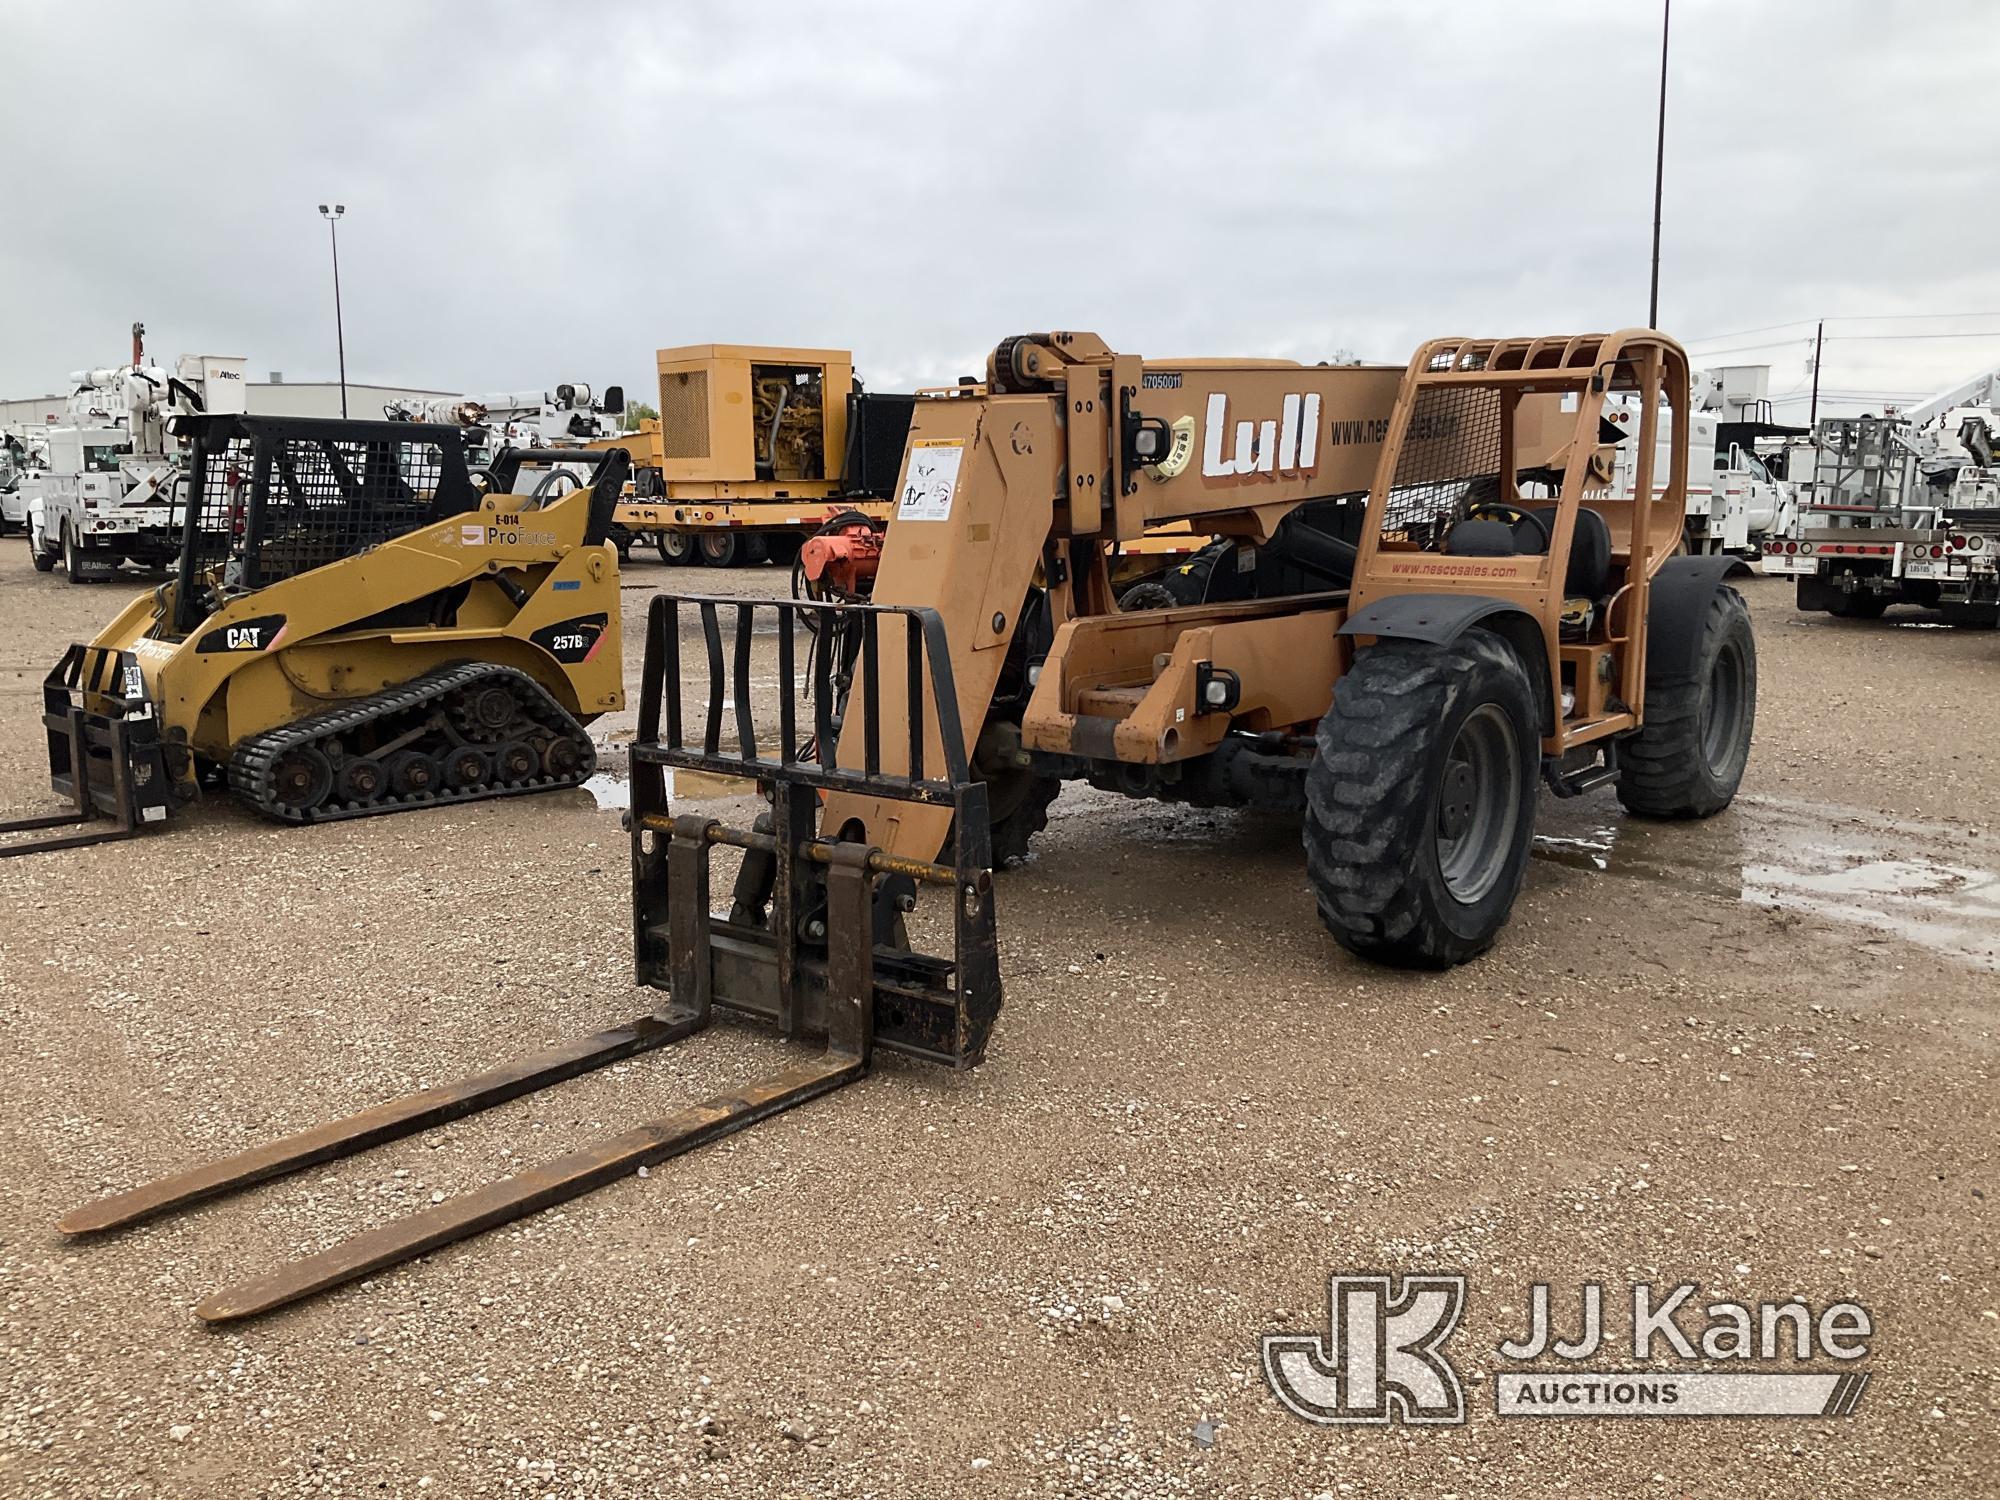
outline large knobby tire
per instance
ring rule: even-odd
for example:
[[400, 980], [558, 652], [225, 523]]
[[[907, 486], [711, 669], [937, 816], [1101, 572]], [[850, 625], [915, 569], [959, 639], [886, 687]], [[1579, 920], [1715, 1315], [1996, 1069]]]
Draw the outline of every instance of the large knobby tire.
[[996, 870], [1018, 864], [1027, 858], [1033, 838], [1047, 827], [1049, 808], [1061, 790], [1059, 778], [1022, 771], [1014, 772], [988, 783], [992, 861]]
[[1748, 611], [1741, 594], [1727, 585], [1716, 588], [1703, 621], [1691, 671], [1647, 676], [1642, 728], [1621, 743], [1618, 797], [1627, 810], [1641, 816], [1674, 819], [1707, 817], [1726, 807], [1735, 796], [1747, 763], [1754, 726], [1757, 679], [1755, 645]]
[[1477, 628], [1447, 646], [1387, 639], [1362, 651], [1335, 687], [1334, 700], [1318, 729], [1315, 758], [1308, 774], [1304, 845], [1322, 921], [1343, 947], [1363, 958], [1403, 967], [1446, 968], [1487, 950], [1505, 923], [1525, 877], [1536, 807], [1540, 750], [1538, 699], [1518, 656], [1499, 637]]

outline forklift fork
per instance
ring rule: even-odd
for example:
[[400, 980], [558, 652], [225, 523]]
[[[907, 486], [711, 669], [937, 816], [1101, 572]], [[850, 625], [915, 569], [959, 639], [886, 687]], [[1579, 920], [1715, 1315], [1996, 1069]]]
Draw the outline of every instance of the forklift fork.
[[0, 844], [0, 858], [92, 845], [131, 838], [146, 824], [166, 819], [172, 796], [158, 734], [158, 724], [132, 652], [78, 644], [71, 646], [44, 679], [44, 725], [47, 734], [52, 786], [72, 801], [69, 811], [0, 821], [0, 836], [87, 824], [100, 817], [110, 818], [110, 826]]
[[[934, 612], [871, 606], [658, 598], [649, 615], [638, 739], [632, 747], [635, 950], [639, 982], [667, 992], [667, 1004], [638, 1020], [81, 1207], [58, 1222], [72, 1237], [110, 1231], [448, 1122], [705, 1030], [719, 1009], [774, 1022], [786, 1037], [819, 1040], [819, 1055], [208, 1296], [195, 1311], [212, 1325], [256, 1315], [355, 1280], [575, 1197], [864, 1077], [876, 1046], [963, 1068], [979, 1061], [1000, 1001], [984, 787], [971, 779], [960, 738], [942, 626]], [[879, 723], [865, 724], [866, 765], [842, 769], [829, 728], [844, 695], [822, 651], [809, 689], [819, 752], [807, 758], [797, 740], [792, 645], [806, 611], [821, 642], [854, 630], [871, 665], [879, 661], [879, 618], [903, 614], [912, 686], [922, 682], [943, 711], [945, 776], [925, 779], [920, 748], [906, 773], [882, 772]], [[865, 844], [816, 836], [817, 788], [830, 786], [897, 800], [949, 802], [956, 818], [951, 864], [898, 859]], [[666, 772], [676, 767], [755, 777], [772, 787], [773, 831], [729, 829], [714, 819], [668, 812]], [[882, 943], [885, 900], [900, 904], [913, 882], [953, 889], [954, 953], [949, 961]], [[711, 855], [722, 844], [776, 861], [769, 918], [711, 911]], [[777, 612], [782, 704], [775, 756], [760, 755], [750, 697], [751, 639], [758, 611]], [[698, 608], [709, 668], [707, 730], [698, 746], [682, 741], [679, 628], [682, 603]], [[735, 612], [734, 678], [725, 686], [719, 609]], [[733, 693], [740, 745], [725, 751], [720, 740], [721, 704]], [[878, 713], [878, 693], [865, 690], [864, 716]]]

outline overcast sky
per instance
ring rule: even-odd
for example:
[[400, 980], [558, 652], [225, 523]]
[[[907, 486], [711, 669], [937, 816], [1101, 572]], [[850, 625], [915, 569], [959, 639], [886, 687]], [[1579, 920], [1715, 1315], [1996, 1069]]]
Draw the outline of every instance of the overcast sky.
[[[878, 389], [951, 380], [1012, 332], [1084, 327], [1140, 355], [1359, 355], [1400, 363], [1424, 336], [1597, 330], [1646, 320], [1659, 0], [1579, 3], [672, 4], [70, 4], [1, 0], [0, 144], [8, 205], [0, 238], [0, 396], [56, 390], [70, 369], [122, 360], [133, 319], [147, 322], [151, 354], [231, 353], [296, 380], [332, 378], [336, 353], [323, 199], [346, 204], [340, 247], [350, 377], [481, 393], [586, 380], [646, 392], [658, 345], [738, 341], [850, 347]], [[2000, 359], [2000, 201], [1994, 169], [2000, 13], [1984, 0], [1886, 5], [1858, 0], [1683, 0], [1674, 8], [1660, 325], [1722, 362], [1772, 362], [1774, 394], [1804, 393], [1807, 327], [1767, 328], [1797, 319], [1969, 314], [1830, 325], [1823, 383], [1848, 392], [1926, 391]]]

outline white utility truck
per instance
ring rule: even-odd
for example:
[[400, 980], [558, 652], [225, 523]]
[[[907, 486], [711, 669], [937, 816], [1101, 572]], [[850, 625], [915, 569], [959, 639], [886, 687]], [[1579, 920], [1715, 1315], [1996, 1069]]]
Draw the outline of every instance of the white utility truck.
[[46, 466], [24, 477], [32, 559], [37, 570], [48, 572], [60, 561], [71, 584], [109, 579], [126, 560], [151, 568], [166, 567], [179, 552], [180, 490], [184, 485], [178, 441], [169, 430], [172, 416], [200, 412], [228, 414], [246, 411], [243, 358], [185, 355], [171, 372], [144, 360], [144, 324], [134, 324], [131, 364], [76, 372], [62, 421], [46, 430]]

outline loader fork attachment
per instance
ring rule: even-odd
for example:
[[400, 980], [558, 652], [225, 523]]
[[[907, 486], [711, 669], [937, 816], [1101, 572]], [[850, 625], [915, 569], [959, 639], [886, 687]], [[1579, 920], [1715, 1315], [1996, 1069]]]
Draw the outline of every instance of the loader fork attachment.
[[43, 681], [44, 716], [53, 789], [73, 803], [68, 811], [0, 821], [0, 836], [87, 824], [98, 818], [109, 819], [109, 825], [34, 839], [0, 843], [0, 858], [94, 845], [133, 837], [144, 824], [165, 820], [173, 797], [159, 736], [159, 725], [132, 652], [76, 643], [69, 648]]
[[[213, 1324], [257, 1315], [378, 1272], [618, 1180], [864, 1077], [876, 1046], [963, 1068], [978, 1062], [1000, 1002], [984, 787], [970, 780], [957, 720], [942, 626], [931, 611], [782, 602], [660, 598], [650, 611], [638, 740], [632, 745], [635, 944], [638, 982], [666, 992], [661, 1007], [635, 1021], [87, 1205], [58, 1221], [74, 1237], [117, 1229], [434, 1127], [705, 1030], [720, 1010], [773, 1022], [784, 1036], [819, 1042], [818, 1055], [225, 1289], [199, 1303], [196, 1314]], [[955, 811], [952, 864], [898, 859], [859, 841], [822, 837], [814, 827], [822, 787], [891, 800], [945, 802]], [[926, 778], [920, 723], [902, 770], [884, 771], [877, 681], [884, 656], [880, 621], [901, 616], [911, 702], [946, 708], [943, 775]], [[771, 829], [732, 829], [701, 815], [671, 815], [667, 779], [675, 768], [754, 777], [771, 787]], [[877, 941], [916, 883], [951, 889], [954, 952], [948, 961]], [[760, 921], [711, 910], [712, 854], [717, 847], [737, 847], [773, 862], [772, 898]], [[683, 604], [695, 608], [709, 667], [706, 727], [698, 745], [684, 742], [679, 634]], [[759, 739], [752, 703], [753, 632], [764, 611], [777, 617], [781, 727]], [[839, 767], [834, 730], [856, 659], [868, 674], [862, 690], [864, 766]], [[800, 630], [811, 635], [810, 740], [801, 739], [793, 669]], [[735, 752], [722, 747], [722, 704], [734, 696]], [[727, 654], [720, 639], [723, 610], [737, 629]]]

